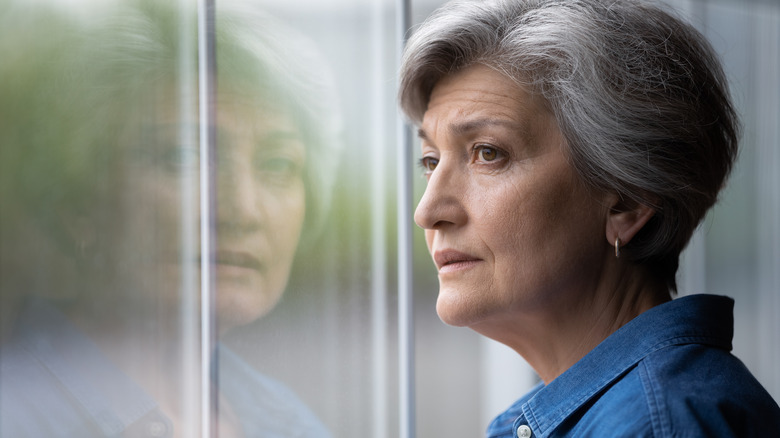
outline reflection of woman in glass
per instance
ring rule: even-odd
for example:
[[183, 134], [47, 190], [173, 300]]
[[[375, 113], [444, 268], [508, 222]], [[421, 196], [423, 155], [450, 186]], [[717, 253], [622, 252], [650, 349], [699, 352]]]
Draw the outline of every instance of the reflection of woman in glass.
[[[46, 33], [14, 38], [28, 43], [14, 51], [16, 61], [2, 88], [2, 114], [11, 116], [9, 129], [3, 128], [3, 186], [3, 203], [11, 212], [2, 225], [3, 279], [1, 293], [3, 312], [0, 401], [0, 436], [189, 436], [197, 432], [198, 336], [199, 291], [197, 93], [193, 72], [196, 50], [181, 29], [188, 19], [151, 2], [137, 2], [116, 12], [116, 19], [100, 17], [98, 27], [53, 20]], [[305, 44], [261, 14], [220, 4], [217, 26], [217, 50], [216, 265], [216, 316], [219, 333], [259, 318], [274, 307], [284, 290], [297, 246], [315, 233], [325, 207], [334, 152], [326, 84], [307, 75], [319, 67]], [[229, 350], [218, 349], [219, 428], [227, 436], [328, 436], [319, 420], [285, 387], [255, 371]]]

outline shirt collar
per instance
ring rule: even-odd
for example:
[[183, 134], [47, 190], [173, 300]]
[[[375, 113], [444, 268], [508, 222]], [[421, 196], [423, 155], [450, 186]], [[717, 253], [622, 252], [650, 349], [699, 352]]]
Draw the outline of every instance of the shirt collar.
[[521, 408], [523, 413], [531, 428], [542, 436], [554, 430], [559, 424], [603, 389], [628, 371], [649, 354], [666, 346], [695, 343], [708, 345], [730, 351], [733, 334], [733, 299], [726, 297], [707, 295], [692, 295], [679, 298], [655, 307], [641, 314], [615, 332], [574, 365], [545, 387], [540, 388]]

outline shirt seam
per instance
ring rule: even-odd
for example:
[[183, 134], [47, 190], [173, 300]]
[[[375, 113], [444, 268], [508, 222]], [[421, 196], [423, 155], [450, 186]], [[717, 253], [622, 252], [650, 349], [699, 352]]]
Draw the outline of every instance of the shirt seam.
[[652, 432], [652, 436], [669, 436], [670, 434], [665, 430], [662, 412], [664, 409], [663, 403], [656, 389], [656, 385], [648, 364], [647, 359], [640, 362], [637, 367], [639, 372], [640, 378], [645, 394], [646, 403], [647, 401]]

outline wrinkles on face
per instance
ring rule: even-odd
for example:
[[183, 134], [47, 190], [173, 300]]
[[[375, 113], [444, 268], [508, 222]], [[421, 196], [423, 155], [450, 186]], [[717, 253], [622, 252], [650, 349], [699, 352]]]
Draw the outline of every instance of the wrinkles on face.
[[[426, 229], [426, 239], [431, 252], [454, 250], [467, 254], [480, 262], [463, 265], [463, 269], [440, 271], [439, 315], [445, 322], [456, 325], [470, 325], [511, 313], [520, 314], [554, 301], [569, 292], [582, 277], [580, 268], [602, 240], [604, 211], [590, 197], [569, 163], [565, 150], [565, 141], [554, 118], [539, 99], [518, 86], [514, 81], [487, 67], [475, 65], [447, 77], [435, 85], [420, 131], [423, 153], [438, 158], [438, 165], [428, 172], [429, 184], [415, 214], [417, 224]], [[492, 149], [489, 163], [473, 152], [486, 145]]]

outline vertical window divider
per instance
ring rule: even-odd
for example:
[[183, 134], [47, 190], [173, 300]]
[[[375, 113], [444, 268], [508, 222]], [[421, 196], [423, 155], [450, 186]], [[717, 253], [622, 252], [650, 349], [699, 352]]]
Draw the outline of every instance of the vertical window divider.
[[[196, 437], [200, 428], [200, 388], [198, 384], [201, 370], [199, 357], [200, 353], [199, 274], [199, 267], [192, 262], [199, 253], [198, 224], [198, 199], [199, 187], [189, 177], [182, 177], [180, 181], [182, 222], [181, 237], [181, 279], [180, 298], [182, 303], [180, 328], [182, 335], [182, 352], [180, 362], [182, 373], [180, 378], [181, 386], [179, 393], [182, 404], [182, 415], [181, 436]], [[193, 19], [196, 4], [189, 0], [178, 0], [179, 20], [178, 24], [181, 47], [178, 54], [179, 98], [179, 142], [185, 145], [197, 145], [197, 135], [193, 129], [197, 124], [197, 96], [192, 94], [197, 88], [197, 58], [192, 56], [196, 48], [197, 23]]]
[[[372, 81], [371, 85], [373, 106], [372, 130], [375, 143], [381, 146], [372, 148], [371, 173], [371, 216], [371, 279], [372, 383], [372, 438], [389, 438], [388, 367], [388, 356], [389, 334], [388, 328], [387, 245], [387, 185], [386, 165], [388, 153], [392, 148], [388, 147], [385, 139], [387, 114], [385, 108], [383, 75], [386, 70], [385, 53], [381, 50], [374, 50], [371, 62], [373, 70], [371, 75]], [[380, 47], [387, 39], [385, 32], [385, 0], [374, 0], [371, 17], [371, 46]]]
[[[414, 438], [416, 426], [415, 415], [415, 371], [413, 301], [413, 273], [412, 226], [411, 222], [413, 198], [412, 177], [412, 127], [400, 116], [398, 122], [399, 141], [398, 172], [398, 243], [398, 307], [399, 371], [399, 437], [404, 438]], [[399, 46], [399, 61], [406, 43], [411, 22], [411, 0], [397, 0], [397, 27]]]
[[214, 259], [216, 235], [216, 172], [215, 168], [216, 146], [216, 81], [215, 0], [198, 0], [198, 52], [199, 98], [200, 187], [201, 283], [201, 425], [201, 437], [206, 438], [217, 436], [217, 426], [216, 359], [212, 357], [215, 351], [216, 335]]

